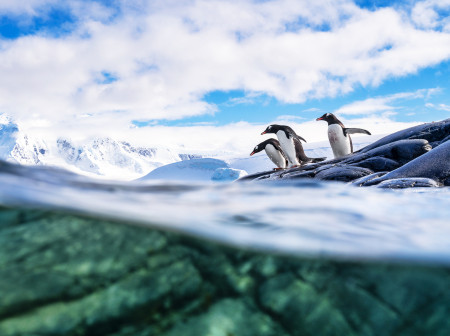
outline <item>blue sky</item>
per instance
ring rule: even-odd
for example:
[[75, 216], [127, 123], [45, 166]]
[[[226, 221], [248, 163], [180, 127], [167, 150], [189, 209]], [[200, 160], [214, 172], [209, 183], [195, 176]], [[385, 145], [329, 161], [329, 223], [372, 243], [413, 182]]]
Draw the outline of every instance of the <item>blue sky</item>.
[[380, 119], [396, 122], [432, 121], [447, 118], [450, 113], [450, 0], [400, 1], [296, 1], [290, 0], [246, 1], [166, 1], [152, 0], [104, 1], [8, 0], [0, 5], [0, 112], [9, 114], [25, 127], [46, 127], [54, 132], [98, 127], [115, 129], [150, 126], [224, 126], [233, 123], [265, 124], [280, 120], [298, 123], [313, 120], [325, 112], [335, 112], [345, 120]]

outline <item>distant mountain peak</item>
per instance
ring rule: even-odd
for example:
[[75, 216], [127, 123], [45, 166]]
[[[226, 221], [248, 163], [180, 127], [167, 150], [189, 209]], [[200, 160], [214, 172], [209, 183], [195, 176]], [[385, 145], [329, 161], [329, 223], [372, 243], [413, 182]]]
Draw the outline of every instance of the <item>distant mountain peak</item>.
[[7, 116], [0, 114], [0, 159], [27, 165], [49, 165], [62, 167], [79, 173], [94, 176], [101, 176], [114, 179], [129, 180], [138, 178], [161, 166], [183, 160], [202, 157], [195, 154], [180, 154], [166, 148], [154, 147], [136, 146], [127, 141], [121, 141], [108, 137], [89, 138], [83, 141], [73, 141], [68, 138], [60, 137], [53, 141], [41, 139], [22, 132], [14, 122]]

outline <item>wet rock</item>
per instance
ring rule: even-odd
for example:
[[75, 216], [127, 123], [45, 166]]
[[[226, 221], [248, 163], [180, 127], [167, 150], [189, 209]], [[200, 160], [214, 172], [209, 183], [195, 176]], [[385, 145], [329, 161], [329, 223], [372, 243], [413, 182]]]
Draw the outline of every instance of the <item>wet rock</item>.
[[385, 171], [383, 172], [379, 172], [368, 175], [354, 180], [350, 182], [351, 185], [358, 186], [362, 186], [367, 182], [373, 179], [377, 178], [386, 174], [387, 172]]
[[401, 140], [386, 144], [367, 151], [356, 152], [341, 162], [346, 164], [360, 162], [368, 158], [379, 156], [393, 160], [402, 165], [431, 150], [431, 147], [427, 140], [419, 139], [413, 140]]
[[380, 177], [367, 182], [363, 185], [374, 185], [386, 180], [402, 178], [420, 178], [418, 177], [433, 179], [435, 182], [440, 183], [445, 180], [450, 176], [450, 142], [446, 142], [427, 153], [411, 161], [403, 166], [392, 171]]
[[292, 179], [307, 178], [311, 178], [315, 177], [316, 172], [311, 170], [309, 171], [302, 171], [298, 172], [286, 173], [280, 176], [284, 179]]
[[321, 180], [327, 180], [348, 182], [361, 177], [369, 175], [374, 172], [369, 169], [360, 167], [344, 166], [338, 165], [319, 172], [314, 177]]
[[355, 166], [369, 169], [375, 172], [377, 172], [390, 171], [399, 167], [400, 163], [394, 160], [387, 158], [379, 156], [375, 156], [361, 161], [355, 164], [350, 164], [351, 166]]
[[315, 289], [312, 285], [297, 278], [292, 273], [286, 273], [270, 279], [262, 285], [259, 293], [261, 305], [277, 317], [287, 329], [291, 335], [300, 335], [304, 334], [317, 335], [355, 335], [351, 327], [346, 320], [341, 311], [334, 306], [330, 300]]
[[61, 213], [0, 208], [0, 336], [100, 335], [104, 336], [203, 335], [243, 336], [254, 335], [423, 335], [449, 335], [450, 294], [447, 289], [450, 278], [450, 270], [446, 265], [426, 266], [414, 264], [351, 262], [313, 258], [295, 258], [241, 250], [167, 232]]
[[184, 322], [177, 323], [169, 332], [162, 334], [165, 336], [199, 336], [216, 335], [251, 336], [255, 335], [268, 336], [283, 336], [287, 335], [276, 322], [275, 322], [267, 315], [259, 311], [259, 308], [248, 304], [241, 300], [231, 299], [225, 299], [215, 304], [209, 309], [205, 313], [195, 316]]
[[437, 182], [428, 178], [398, 178], [386, 180], [376, 185], [378, 188], [401, 189], [405, 188], [422, 187], [437, 187], [442, 186]]

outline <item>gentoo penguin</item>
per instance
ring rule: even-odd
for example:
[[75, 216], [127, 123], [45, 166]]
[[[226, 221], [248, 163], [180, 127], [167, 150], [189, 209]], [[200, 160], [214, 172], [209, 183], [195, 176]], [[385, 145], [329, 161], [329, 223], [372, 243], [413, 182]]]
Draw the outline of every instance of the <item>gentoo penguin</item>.
[[288, 165], [291, 167], [301, 166], [301, 165], [312, 162], [319, 162], [325, 160], [325, 158], [310, 158], [305, 155], [302, 145], [300, 141], [306, 142], [306, 140], [296, 134], [294, 130], [288, 126], [282, 125], [275, 125], [269, 125], [264, 132], [260, 133], [263, 134], [272, 133], [276, 134], [280, 144], [281, 149], [285, 154], [288, 160]]
[[278, 140], [271, 138], [266, 140], [255, 146], [254, 151], [249, 155], [251, 156], [265, 149], [266, 154], [277, 167], [275, 170], [279, 169], [283, 169], [287, 168], [288, 164], [288, 160], [281, 148]]
[[326, 113], [320, 117], [316, 119], [317, 121], [322, 120], [327, 121], [328, 125], [328, 135], [329, 141], [333, 151], [334, 157], [337, 158], [353, 153], [353, 146], [350, 134], [358, 133], [362, 133], [370, 135], [372, 134], [368, 131], [363, 129], [357, 128], [346, 128], [343, 124], [334, 114], [330, 113]]

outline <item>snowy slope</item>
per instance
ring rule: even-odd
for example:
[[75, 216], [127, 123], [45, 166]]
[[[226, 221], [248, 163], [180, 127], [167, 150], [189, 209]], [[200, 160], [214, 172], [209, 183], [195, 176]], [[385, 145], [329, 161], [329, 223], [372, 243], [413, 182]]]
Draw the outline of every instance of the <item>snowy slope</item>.
[[57, 152], [59, 157], [63, 159], [66, 163], [83, 171], [92, 173], [111, 178], [119, 178], [127, 176], [127, 179], [139, 177], [160, 166], [181, 160], [179, 155], [163, 148], [154, 148], [136, 147], [127, 142], [118, 141], [108, 138], [96, 138], [79, 145], [74, 144], [66, 139], [57, 139]]

